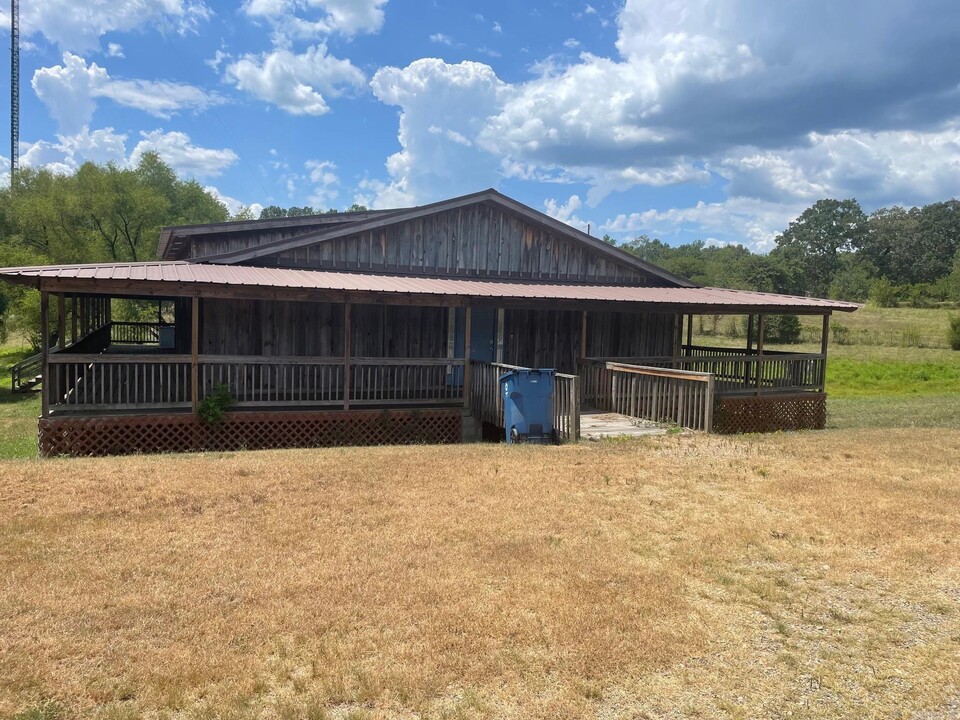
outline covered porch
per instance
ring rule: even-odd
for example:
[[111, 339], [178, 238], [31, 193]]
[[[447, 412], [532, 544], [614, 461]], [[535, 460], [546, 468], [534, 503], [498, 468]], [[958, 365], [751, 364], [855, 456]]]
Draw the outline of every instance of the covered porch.
[[[273, 423], [286, 446], [414, 441], [455, 442], [476, 437], [482, 424], [503, 428], [499, 375], [513, 367], [556, 368], [555, 423], [562, 441], [579, 439], [581, 412], [597, 409], [708, 432], [821, 427], [825, 416], [824, 379], [829, 315], [840, 303], [799, 299], [792, 305], [775, 305], [763, 294], [687, 289], [636, 288], [466, 280], [431, 280], [297, 271], [312, 287], [278, 286], [276, 275], [291, 271], [229, 267], [230, 273], [256, 271], [256, 282], [211, 282], [211, 278], [162, 276], [135, 278], [39, 277], [43, 323], [41, 449], [46, 455], [65, 451], [64, 439], [84, 428], [114, 426], [109, 446], [89, 452], [149, 451], [170, 446], [135, 439], [125, 444], [120, 435], [156, 435], [157, 423], [174, 427], [184, 449], [268, 446], [270, 438], [229, 440], [231, 426]], [[778, 311], [821, 315], [824, 330], [820, 352], [795, 353], [763, 347], [765, 317]], [[752, 328], [743, 347], [724, 347], [693, 341], [694, 316], [708, 313], [748, 315]], [[197, 410], [219, 385], [227, 387], [231, 400], [228, 422], [216, 430], [198, 425]], [[115, 322], [111, 309], [117, 299], [148, 299], [161, 309], [155, 322]], [[213, 276], [224, 268], [179, 264]]]

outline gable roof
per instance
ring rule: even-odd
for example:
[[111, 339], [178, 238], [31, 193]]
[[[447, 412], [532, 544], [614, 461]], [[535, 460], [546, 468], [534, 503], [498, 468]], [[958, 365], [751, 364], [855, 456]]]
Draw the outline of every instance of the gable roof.
[[[555, 233], [569, 238], [588, 247], [601, 255], [659, 278], [679, 287], [696, 287], [695, 283], [642, 260], [627, 252], [585, 233], [515, 200], [491, 188], [483, 191], [411, 208], [369, 213], [367, 217], [357, 217], [330, 227], [314, 230], [276, 241], [219, 255], [204, 257], [201, 262], [221, 264], [247, 263], [258, 258], [309, 245], [383, 227], [395, 223], [416, 219], [427, 215], [479, 203], [489, 203], [514, 213]], [[264, 228], [276, 227], [268, 221], [260, 221], [266, 223], [258, 226]]]

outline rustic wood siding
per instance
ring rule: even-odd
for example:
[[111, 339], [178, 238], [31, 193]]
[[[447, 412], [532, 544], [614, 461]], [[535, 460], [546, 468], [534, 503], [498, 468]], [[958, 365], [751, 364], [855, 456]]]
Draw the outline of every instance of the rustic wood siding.
[[587, 357], [647, 357], [668, 356], [672, 355], [677, 316], [669, 313], [589, 312], [587, 322]]
[[[202, 302], [201, 351], [207, 354], [336, 357], [343, 355], [343, 304], [328, 303], [287, 302], [205, 299]], [[351, 355], [359, 357], [444, 357], [446, 353], [447, 314], [446, 308], [372, 305], [353, 305], [351, 315]]]
[[[582, 334], [582, 313], [576, 311], [527, 310], [510, 309], [506, 312], [505, 325], [506, 344], [505, 363], [533, 367], [552, 367], [560, 372], [577, 373], [577, 358], [584, 356], [580, 346]], [[586, 357], [671, 356], [676, 316], [672, 314], [656, 313], [589, 312], [587, 323], [587, 340]]]
[[626, 263], [607, 258], [584, 243], [549, 231], [499, 207], [478, 203], [365, 232], [315, 243], [252, 260], [250, 264], [276, 264], [283, 267], [411, 273], [417, 275], [492, 277], [646, 285], [664, 285], [664, 281]]
[[329, 229], [335, 227], [338, 223], [319, 223], [315, 225], [303, 225], [294, 227], [278, 228], [267, 228], [242, 232], [229, 232], [200, 235], [191, 238], [186, 252], [182, 259], [199, 259], [244, 250], [262, 245], [280, 241], [294, 236], [322, 229]]

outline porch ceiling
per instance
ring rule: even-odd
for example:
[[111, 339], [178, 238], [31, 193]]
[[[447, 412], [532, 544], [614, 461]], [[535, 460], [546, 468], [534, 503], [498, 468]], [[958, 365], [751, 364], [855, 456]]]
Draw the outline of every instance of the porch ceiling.
[[665, 312], [722, 313], [772, 312], [806, 313], [851, 312], [860, 306], [854, 303], [822, 299], [714, 288], [635, 287], [547, 282], [510, 281], [476, 278], [444, 278], [207, 264], [171, 261], [163, 262], [44, 266], [0, 269], [1, 279], [49, 291], [148, 296], [272, 297], [277, 299], [441, 305], [484, 304], [586, 308], [599, 306], [608, 309], [653, 309]]

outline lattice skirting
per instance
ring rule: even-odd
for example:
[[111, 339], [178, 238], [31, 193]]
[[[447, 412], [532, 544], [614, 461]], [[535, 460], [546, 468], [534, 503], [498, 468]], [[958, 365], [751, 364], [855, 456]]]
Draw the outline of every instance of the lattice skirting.
[[782, 430], [821, 429], [825, 427], [826, 419], [826, 395], [821, 393], [802, 393], [790, 395], [781, 395], [717, 398], [714, 413], [714, 432], [727, 434], [736, 433], [771, 432]]
[[313, 412], [240, 412], [227, 414], [220, 425], [211, 426], [188, 414], [109, 416], [90, 418], [42, 418], [39, 422], [39, 450], [41, 456], [93, 456], [196, 451], [227, 451], [250, 449], [399, 444], [419, 444], [456, 443], [461, 441], [462, 418], [460, 409], [436, 409], [432, 410], [372, 410]]

